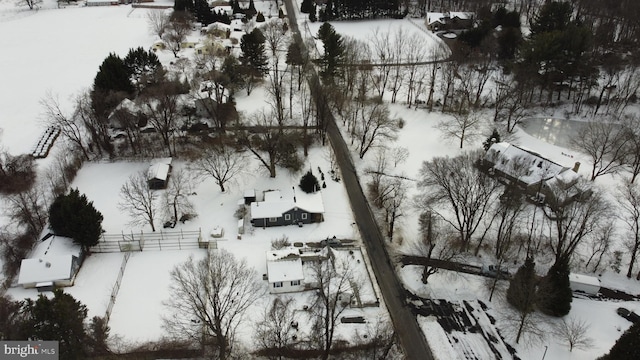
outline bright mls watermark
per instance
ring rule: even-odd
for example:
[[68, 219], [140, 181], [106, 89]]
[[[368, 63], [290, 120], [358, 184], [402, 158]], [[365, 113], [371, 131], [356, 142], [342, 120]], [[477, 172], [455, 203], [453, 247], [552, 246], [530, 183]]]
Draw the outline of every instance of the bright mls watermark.
[[57, 341], [0, 341], [0, 359], [6, 360], [19, 359], [26, 359], [59, 360], [59, 345]]

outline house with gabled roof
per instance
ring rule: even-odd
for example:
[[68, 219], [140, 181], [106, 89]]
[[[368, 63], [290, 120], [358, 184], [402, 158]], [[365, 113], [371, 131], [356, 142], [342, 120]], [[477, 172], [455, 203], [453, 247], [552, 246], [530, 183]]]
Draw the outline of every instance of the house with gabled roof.
[[425, 24], [428, 29], [432, 31], [453, 30], [458, 30], [469, 29], [473, 27], [475, 16], [474, 12], [428, 12], [426, 16]]
[[588, 191], [577, 186], [580, 177], [577, 173], [580, 163], [576, 162], [573, 168], [566, 167], [548, 159], [533, 151], [504, 142], [491, 145], [480, 163], [480, 168], [504, 183], [514, 185], [539, 202], [566, 203]]
[[324, 206], [321, 191], [307, 194], [302, 191], [296, 191], [293, 187], [291, 191], [270, 190], [263, 193], [263, 201], [255, 201], [251, 203], [250, 208], [251, 223], [256, 227], [265, 227], [291, 225], [300, 225], [320, 222], [324, 221]]
[[301, 291], [305, 289], [303, 266], [299, 251], [297, 248], [288, 248], [279, 250], [271, 250], [266, 252], [267, 262], [267, 280], [269, 284], [269, 291], [272, 293], [281, 293]]
[[50, 235], [36, 245], [30, 257], [22, 260], [18, 277], [18, 284], [26, 288], [36, 288], [40, 291], [45, 291], [52, 290], [57, 287], [72, 286], [82, 262], [82, 254], [81, 247], [74, 243], [72, 239], [58, 236]]

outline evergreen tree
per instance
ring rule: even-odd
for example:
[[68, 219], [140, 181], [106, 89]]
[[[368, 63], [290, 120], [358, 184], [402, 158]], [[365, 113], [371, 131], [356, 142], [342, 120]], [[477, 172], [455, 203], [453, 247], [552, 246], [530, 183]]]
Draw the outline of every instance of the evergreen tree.
[[313, 172], [309, 171], [301, 178], [299, 185], [302, 190], [306, 193], [313, 193], [320, 189], [319, 184], [319, 183], [317, 179], [312, 173]]
[[164, 70], [156, 54], [151, 50], [146, 51], [141, 47], [134, 49], [130, 49], [128, 54], [124, 59], [124, 63], [128, 70], [131, 82], [136, 86], [138, 91], [149, 85], [159, 82], [164, 75]]
[[314, 5], [313, 3], [312, 8], [309, 14], [309, 20], [310, 22], [314, 22], [317, 21], [316, 8], [315, 3]]
[[245, 12], [246, 16], [250, 19], [255, 15], [257, 14], [256, 8], [255, 7], [254, 0], [250, 0], [248, 9]]
[[332, 25], [328, 23], [325, 23], [319, 28], [317, 36], [323, 43], [324, 49], [324, 53], [322, 57], [322, 63], [324, 66], [322, 73], [324, 80], [328, 81], [332, 81], [335, 77], [340, 75], [339, 63], [340, 65], [342, 63], [344, 55], [344, 44], [341, 35], [336, 32]]
[[569, 274], [570, 272], [567, 260], [561, 260], [550, 268], [546, 276], [541, 280], [537, 290], [536, 299], [536, 304], [540, 311], [548, 315], [560, 317], [568, 314], [571, 308], [572, 296], [572, 292], [570, 287]]
[[234, 14], [238, 13], [242, 13], [242, 10], [239, 5], [239, 0], [231, 0], [231, 4], [230, 5], [232, 8], [232, 13]]
[[91, 321], [88, 325], [87, 334], [87, 347], [90, 353], [94, 355], [108, 354], [110, 351], [107, 343], [109, 335], [110, 329], [106, 322], [105, 318], [94, 316]]
[[242, 36], [241, 41], [241, 48], [242, 54], [240, 60], [242, 64], [247, 81], [246, 80], [248, 94], [249, 95], [256, 80], [261, 78], [268, 72], [268, 59], [265, 52], [265, 38], [261, 31], [256, 27], [252, 32]]
[[312, 0], [303, 0], [302, 2], [300, 11], [303, 13], [311, 13], [314, 8], [314, 1]]
[[206, 0], [194, 0], [194, 9], [193, 13], [198, 22], [199, 22], [204, 26], [208, 25], [214, 22], [214, 17], [211, 8]]
[[531, 32], [532, 36], [547, 32], [560, 31], [565, 30], [569, 23], [573, 12], [572, 6], [569, 2], [547, 1], [542, 7], [539, 12], [530, 23]]
[[256, 18], [256, 22], [265, 22], [265, 18], [263, 14], [261, 13], [263, 12], [258, 12]]
[[61, 195], [56, 198], [49, 209], [49, 218], [50, 226], [56, 235], [64, 236], [72, 238], [74, 242], [82, 246], [85, 252], [98, 243], [102, 230], [101, 224], [103, 219], [102, 214], [95, 209], [92, 202], [89, 202], [84, 194], [80, 195], [78, 189], [73, 189], [66, 195]]
[[84, 324], [87, 314], [86, 306], [82, 304], [70, 295], [59, 289], [55, 289], [52, 299], [40, 294], [36, 300], [26, 299], [22, 305], [22, 311], [25, 315], [25, 321], [22, 327], [23, 339], [44, 340], [59, 341], [60, 359], [70, 360], [77, 359], [85, 359], [84, 347], [86, 339]]
[[114, 53], [110, 53], [100, 66], [93, 85], [94, 90], [121, 92], [128, 94], [133, 94], [134, 88], [129, 77], [129, 70], [122, 59]]
[[492, 133], [483, 143], [483, 147], [485, 151], [488, 151], [490, 147], [494, 144], [501, 142], [501, 138], [496, 128], [494, 128]]
[[527, 258], [524, 264], [519, 268], [510, 281], [509, 287], [507, 290], [507, 300], [514, 308], [523, 313], [529, 313], [534, 310], [535, 300], [536, 277], [535, 270], [535, 264], [532, 258]]
[[640, 323], [634, 323], [631, 327], [624, 332], [611, 349], [609, 353], [599, 358], [599, 360], [633, 360], [640, 359], [640, 348], [638, 345], [638, 339], [640, 339]]

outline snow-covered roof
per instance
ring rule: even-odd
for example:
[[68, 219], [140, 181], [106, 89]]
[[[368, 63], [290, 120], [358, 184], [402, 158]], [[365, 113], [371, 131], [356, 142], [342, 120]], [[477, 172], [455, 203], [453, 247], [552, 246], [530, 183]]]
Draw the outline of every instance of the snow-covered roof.
[[226, 30], [231, 29], [231, 25], [220, 22], [215, 22], [206, 26], [206, 30], [209, 31], [215, 30], [217, 29], [222, 30]]
[[494, 168], [523, 182], [528, 185], [532, 184], [555, 177], [567, 168], [545, 158], [536, 153], [514, 145], [504, 142], [491, 145], [484, 158], [494, 164]]
[[454, 18], [456, 17], [463, 20], [470, 19], [471, 19], [474, 17], [474, 13], [472, 12], [449, 12], [449, 17], [453, 19]]
[[71, 254], [77, 256], [81, 255], [81, 248], [79, 244], [74, 243], [72, 238], [53, 235], [48, 238], [38, 243], [31, 253], [29, 258], [43, 258], [49, 256], [55, 256]]
[[170, 165], [161, 163], [158, 163], [150, 165], [148, 172], [148, 180], [155, 179], [166, 181], [169, 173]]
[[246, 189], [244, 192], [244, 197], [255, 197], [256, 195], [255, 189]]
[[443, 22], [444, 20], [445, 15], [444, 13], [436, 12], [428, 12], [427, 15], [427, 24], [431, 24], [437, 21]]
[[268, 282], [275, 282], [299, 280], [303, 280], [304, 278], [302, 263], [296, 248], [291, 248], [289, 249], [267, 251], [266, 255], [267, 257], [267, 266]]
[[251, 202], [251, 215], [252, 219], [279, 217], [285, 212], [297, 207], [310, 213], [324, 213], [324, 206], [322, 196], [320, 191], [308, 194], [302, 191], [296, 191], [294, 196], [293, 191], [284, 194], [278, 190], [273, 190], [264, 192], [264, 202]]
[[44, 282], [71, 279], [72, 273], [73, 255], [67, 254], [65, 255], [52, 255], [41, 258], [37, 258], [23, 259], [21, 264], [19, 276], [18, 284], [27, 284]]
[[571, 273], [570, 272], [569, 277], [570, 282], [578, 283], [596, 286], [600, 287], [600, 279], [596, 277], [581, 274]]
[[212, 10], [215, 14], [216, 13], [220, 11], [230, 14], [231, 14], [233, 10], [231, 6], [216, 6], [212, 8]]

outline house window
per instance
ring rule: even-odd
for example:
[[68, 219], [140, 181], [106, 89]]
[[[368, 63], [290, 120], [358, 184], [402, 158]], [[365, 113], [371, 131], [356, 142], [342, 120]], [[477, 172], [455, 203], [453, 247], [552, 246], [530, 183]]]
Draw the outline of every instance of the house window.
[[283, 287], [283, 283], [281, 282], [274, 282], [273, 285], [274, 288], [279, 288]]
[[308, 216], [308, 214], [306, 213], [302, 213], [301, 215], [301, 219], [306, 220]]
[[285, 213], [284, 218], [286, 221], [290, 221], [291, 219], [291, 214], [286, 214]]
[[277, 222], [277, 218], [273, 217], [271, 217], [270, 219], [269, 217], [269, 222], [273, 222], [271, 223], [276, 222]]
[[291, 286], [299, 286], [300, 284], [300, 280], [293, 280], [295, 281], [291, 281]]

